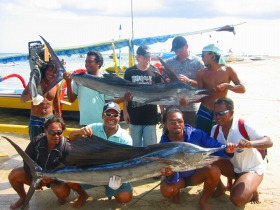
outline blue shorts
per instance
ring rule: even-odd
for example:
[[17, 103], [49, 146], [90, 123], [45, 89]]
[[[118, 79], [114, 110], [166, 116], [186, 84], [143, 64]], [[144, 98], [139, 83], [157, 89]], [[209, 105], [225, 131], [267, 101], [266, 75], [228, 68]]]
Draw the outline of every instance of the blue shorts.
[[34, 138], [38, 135], [42, 133], [44, 133], [44, 123], [49, 119], [54, 116], [52, 115], [50, 115], [44, 118], [42, 118], [35, 116], [31, 115], [30, 117], [29, 126], [29, 133], [30, 139], [31, 141], [35, 139]]
[[200, 106], [196, 116], [196, 128], [202, 130], [210, 135], [212, 127], [216, 124], [214, 119], [213, 116], [213, 111], [201, 105]]

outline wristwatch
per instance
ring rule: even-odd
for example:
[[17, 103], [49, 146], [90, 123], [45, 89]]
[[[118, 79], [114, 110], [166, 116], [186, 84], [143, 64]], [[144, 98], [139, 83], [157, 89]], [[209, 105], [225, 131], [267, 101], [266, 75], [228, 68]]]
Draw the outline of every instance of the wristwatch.
[[192, 84], [192, 80], [190, 78], [189, 81], [186, 83], [191, 86]]

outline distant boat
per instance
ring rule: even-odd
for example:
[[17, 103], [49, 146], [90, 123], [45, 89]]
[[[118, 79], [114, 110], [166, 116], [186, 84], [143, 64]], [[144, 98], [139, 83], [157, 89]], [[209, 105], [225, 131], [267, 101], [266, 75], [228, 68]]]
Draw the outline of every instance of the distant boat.
[[9, 67], [19, 65], [18, 63], [13, 63], [15, 62], [12, 63], [0, 64], [0, 67]]
[[237, 62], [244, 61], [244, 56], [240, 55], [236, 55], [232, 54], [230, 55], [225, 55], [224, 58], [226, 62]]
[[257, 61], [261, 60], [265, 60], [266, 59], [262, 56], [250, 56], [250, 58], [249, 56], [250, 60]]
[[[109, 54], [109, 58], [112, 59], [113, 59], [113, 52], [110, 56]], [[118, 54], [117, 53], [117, 58], [120, 59], [122, 57]]]

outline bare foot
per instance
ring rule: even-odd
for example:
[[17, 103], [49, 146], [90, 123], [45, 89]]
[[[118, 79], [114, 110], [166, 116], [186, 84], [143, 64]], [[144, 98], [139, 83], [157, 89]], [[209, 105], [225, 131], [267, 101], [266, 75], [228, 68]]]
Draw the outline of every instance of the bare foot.
[[221, 185], [219, 184], [216, 189], [212, 196], [212, 197], [217, 198], [223, 194], [227, 191], [227, 186], [226, 188], [223, 184]]
[[174, 203], [179, 204], [180, 202], [180, 192], [178, 192], [178, 193], [174, 195], [171, 199], [172, 203]]
[[65, 199], [60, 199], [59, 197], [58, 202], [60, 205], [64, 205], [65, 204], [69, 202]]
[[10, 209], [14, 210], [15, 209], [19, 208], [20, 207], [24, 204], [25, 200], [25, 198], [20, 198], [18, 201], [13, 204], [10, 205]]
[[260, 203], [259, 199], [259, 195], [258, 191], [255, 191], [253, 194], [251, 201], [252, 204], [259, 204]]
[[200, 210], [211, 210], [209, 207], [207, 203], [200, 203], [199, 202]]
[[81, 194], [80, 193], [79, 199], [78, 197], [77, 201], [74, 202], [72, 206], [75, 208], [80, 208], [85, 202], [89, 197], [89, 195], [85, 192]]

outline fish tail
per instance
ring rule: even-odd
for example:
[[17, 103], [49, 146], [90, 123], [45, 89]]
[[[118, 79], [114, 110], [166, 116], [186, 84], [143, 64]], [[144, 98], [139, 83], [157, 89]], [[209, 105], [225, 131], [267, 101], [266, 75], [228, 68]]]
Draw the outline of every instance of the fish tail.
[[8, 137], [2, 136], [4, 138], [15, 148], [18, 153], [23, 159], [23, 160], [29, 167], [31, 172], [32, 178], [32, 184], [31, 184], [29, 189], [27, 195], [25, 202], [21, 208], [21, 209], [25, 209], [26, 205], [27, 206], [35, 191], [42, 178], [38, 176], [36, 172], [41, 171], [42, 171], [42, 168], [29, 157], [21, 148], [10, 139]]

